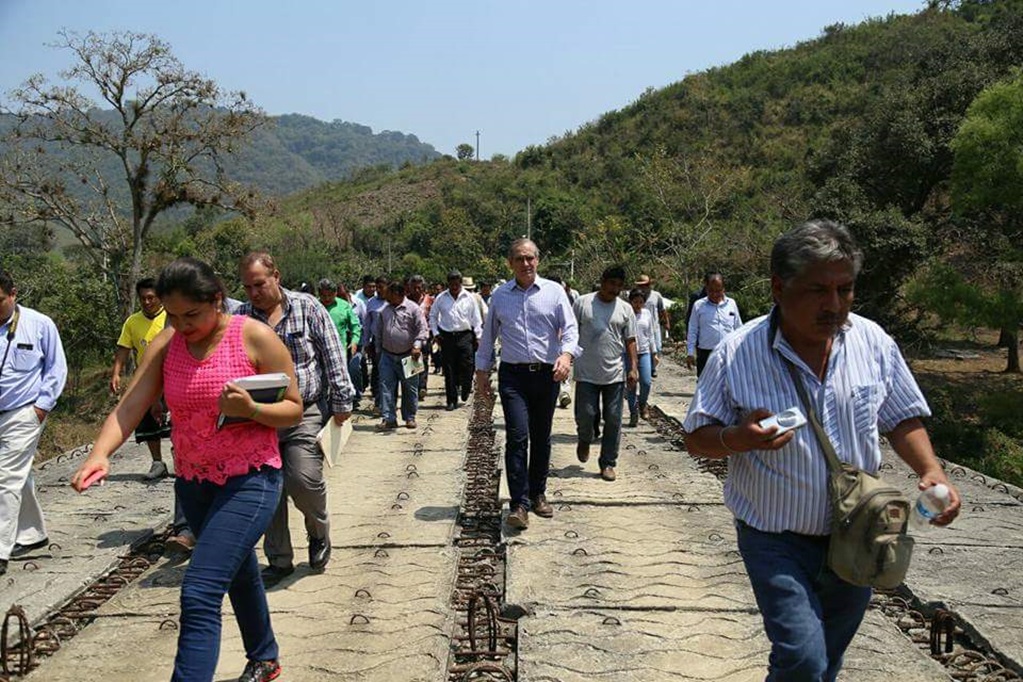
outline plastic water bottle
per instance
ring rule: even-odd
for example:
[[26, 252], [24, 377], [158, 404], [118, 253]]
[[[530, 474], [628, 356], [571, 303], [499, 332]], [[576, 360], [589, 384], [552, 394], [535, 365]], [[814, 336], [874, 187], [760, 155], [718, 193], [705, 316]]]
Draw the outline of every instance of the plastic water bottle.
[[950, 490], [945, 484], [937, 484], [922, 491], [918, 497], [911, 515], [912, 525], [918, 530], [923, 530], [931, 527], [930, 522], [944, 511], [950, 503]]

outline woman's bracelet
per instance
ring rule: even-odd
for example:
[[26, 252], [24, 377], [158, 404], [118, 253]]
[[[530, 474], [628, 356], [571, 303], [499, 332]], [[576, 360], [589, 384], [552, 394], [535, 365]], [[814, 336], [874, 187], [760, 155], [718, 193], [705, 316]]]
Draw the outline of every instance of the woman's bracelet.
[[261, 407], [259, 403], [255, 403], [254, 405], [254, 409], [252, 413], [248, 418], [254, 420], [256, 416], [260, 413]]
[[724, 432], [731, 426], [724, 426], [719, 431], [719, 442], [724, 449], [726, 450], [728, 454], [739, 454], [739, 451], [734, 450], [727, 445], [724, 440]]

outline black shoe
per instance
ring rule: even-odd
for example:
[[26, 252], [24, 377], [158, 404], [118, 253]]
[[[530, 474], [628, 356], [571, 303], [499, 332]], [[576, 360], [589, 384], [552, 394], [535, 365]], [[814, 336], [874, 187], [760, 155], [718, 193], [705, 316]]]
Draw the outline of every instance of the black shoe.
[[0, 575], [2, 575], [6, 574], [8, 566], [8, 560], [4, 560], [0, 559]]
[[293, 573], [295, 569], [293, 565], [282, 567], [270, 565], [263, 569], [261, 573], [261, 577], [265, 588], [270, 588], [276, 586], [285, 578]]
[[12, 557], [20, 556], [28, 553], [34, 550], [46, 547], [49, 543], [49, 538], [43, 538], [42, 540], [24, 545], [16, 543], [13, 548], [11, 554]]
[[463, 391], [461, 394], [461, 398], [462, 402], [468, 402], [470, 395], [470, 391]]
[[242, 675], [238, 678], [238, 682], [269, 682], [278, 678], [281, 673], [281, 667], [277, 660], [263, 661], [250, 661], [247, 664]]
[[453, 411], [453, 410], [457, 409], [457, 403], [452, 403], [448, 402], [446, 406], [446, 411]]
[[328, 539], [309, 538], [309, 563], [311, 568], [315, 571], [320, 571], [324, 570], [331, 556], [331, 545]]

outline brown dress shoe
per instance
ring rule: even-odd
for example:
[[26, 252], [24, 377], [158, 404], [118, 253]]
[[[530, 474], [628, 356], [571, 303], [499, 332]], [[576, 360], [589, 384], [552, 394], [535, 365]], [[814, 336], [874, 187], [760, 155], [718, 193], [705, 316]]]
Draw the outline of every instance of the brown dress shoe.
[[640, 415], [642, 419], [647, 420], [650, 418], [649, 409], [647, 405], [640, 405]]
[[602, 469], [601, 474], [601, 478], [606, 481], [616, 481], [616, 473], [614, 468], [610, 466], [607, 466]]
[[531, 500], [531, 511], [538, 516], [545, 518], [551, 518], [554, 514], [553, 506], [548, 502], [545, 495], [542, 494]]
[[415, 419], [407, 420], [405, 426], [409, 429], [413, 429], [417, 428], [417, 423]]
[[589, 454], [590, 444], [586, 442], [579, 442], [577, 445], [577, 457], [578, 461], [582, 463], [586, 463], [589, 459]]
[[507, 522], [508, 526], [514, 529], [523, 530], [528, 528], [528, 511], [523, 507], [517, 506], [512, 509], [507, 518]]

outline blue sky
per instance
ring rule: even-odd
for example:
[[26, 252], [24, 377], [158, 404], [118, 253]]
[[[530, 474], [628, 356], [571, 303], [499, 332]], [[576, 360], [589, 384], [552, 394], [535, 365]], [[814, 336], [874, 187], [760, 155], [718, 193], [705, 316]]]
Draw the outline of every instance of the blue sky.
[[785, 47], [817, 37], [824, 26], [836, 23], [856, 24], [867, 18], [920, 11], [924, 0], [549, 0], [319, 0], [235, 0], [0, 0], [0, 93], [7, 93], [34, 72], [53, 77], [70, 63], [67, 53], [48, 47], [61, 28], [78, 31], [132, 30], [153, 33], [166, 40], [186, 67], [204, 73], [231, 90], [243, 90], [270, 114], [303, 113], [324, 120], [343, 119], [383, 130], [410, 132], [448, 154], [461, 142], [475, 143], [475, 132], [480, 131], [480, 156], [511, 155], [531, 144], [540, 144], [634, 101], [648, 86], [659, 88], [710, 67], [727, 64], [752, 51]]

